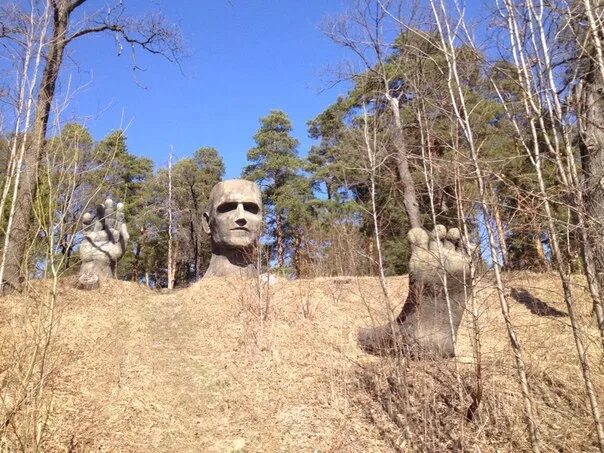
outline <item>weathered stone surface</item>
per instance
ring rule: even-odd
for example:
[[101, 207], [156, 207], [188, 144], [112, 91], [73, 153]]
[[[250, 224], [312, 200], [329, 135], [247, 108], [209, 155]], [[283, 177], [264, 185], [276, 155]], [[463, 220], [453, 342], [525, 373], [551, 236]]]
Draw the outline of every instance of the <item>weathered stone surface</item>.
[[99, 286], [99, 280], [115, 278], [115, 271], [117, 263], [125, 252], [129, 236], [124, 217], [124, 203], [119, 203], [115, 207], [113, 200], [108, 199], [101, 205], [97, 205], [95, 217], [88, 213], [84, 214], [83, 219], [84, 229], [84, 238], [80, 246], [81, 267], [77, 287], [84, 289], [93, 289]]
[[259, 187], [253, 182], [245, 180], [235, 179], [223, 181], [215, 185], [211, 192], [208, 209], [203, 215], [203, 230], [211, 236], [212, 248], [212, 255], [209, 267], [203, 277], [224, 276], [257, 276], [257, 242], [262, 230], [262, 197]]
[[99, 288], [100, 284], [100, 281], [98, 276], [94, 274], [90, 273], [86, 273], [79, 276], [76, 286], [78, 289], [87, 290], [91, 290]]
[[406, 355], [418, 357], [428, 356], [451, 357], [455, 355], [453, 338], [457, 333], [466, 305], [466, 298], [469, 292], [471, 255], [462, 248], [459, 229], [454, 228], [447, 230], [443, 225], [438, 225], [431, 234], [420, 228], [413, 228], [407, 235], [413, 249], [409, 264], [410, 274], [410, 293], [401, 313], [394, 322], [375, 328], [363, 329], [359, 334], [359, 343], [364, 350], [371, 353], [377, 353], [399, 351]]

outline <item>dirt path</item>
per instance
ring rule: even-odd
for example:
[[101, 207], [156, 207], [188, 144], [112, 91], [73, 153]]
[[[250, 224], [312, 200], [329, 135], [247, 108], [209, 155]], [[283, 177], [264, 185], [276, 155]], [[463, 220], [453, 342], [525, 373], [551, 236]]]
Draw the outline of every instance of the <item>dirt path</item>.
[[[58, 409], [50, 434], [57, 449], [72, 444], [74, 451], [238, 451], [312, 451], [321, 450], [356, 451], [363, 445], [376, 447], [376, 436], [367, 436], [366, 427], [354, 420], [359, 415], [345, 400], [354, 375], [347, 370], [355, 364], [345, 355], [357, 356], [359, 352], [350, 334], [356, 327], [348, 320], [358, 316], [341, 301], [339, 306], [329, 304], [325, 294], [314, 294], [325, 301], [314, 310], [324, 312], [323, 327], [317, 320], [304, 318], [299, 306], [300, 289], [273, 289], [269, 320], [260, 319], [255, 292], [230, 282], [213, 282], [166, 294], [159, 294], [120, 283], [125, 291], [108, 290], [95, 301], [76, 301], [65, 311], [62, 322], [69, 327], [62, 338], [63, 350], [71, 359], [59, 374], [55, 402]], [[302, 288], [304, 294], [315, 290]]]
[[213, 440], [220, 437], [221, 428], [228, 425], [225, 415], [221, 410], [215, 386], [219, 380], [218, 372], [212, 366], [212, 357], [211, 343], [200, 347], [194, 334], [197, 327], [186, 310], [182, 298], [177, 293], [166, 296], [155, 296], [141, 313], [141, 335], [130, 337], [126, 347], [131, 352], [122, 372], [123, 378], [128, 384], [128, 397], [132, 415], [143, 418], [133, 426], [145, 443], [160, 451], [172, 451], [177, 446], [184, 451], [205, 451], [216, 450]]

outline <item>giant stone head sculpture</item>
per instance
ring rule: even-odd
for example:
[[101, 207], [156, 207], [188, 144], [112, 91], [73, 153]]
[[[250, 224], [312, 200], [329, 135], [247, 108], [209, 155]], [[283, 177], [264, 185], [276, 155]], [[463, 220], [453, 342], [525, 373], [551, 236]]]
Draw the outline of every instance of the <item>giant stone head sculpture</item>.
[[257, 274], [255, 259], [256, 244], [262, 230], [262, 197], [259, 187], [253, 182], [245, 180], [235, 179], [223, 181], [215, 185], [211, 192], [207, 210], [203, 215], [202, 223], [204, 231], [211, 236], [212, 250], [212, 255], [209, 267], [204, 276], [252, 276]]

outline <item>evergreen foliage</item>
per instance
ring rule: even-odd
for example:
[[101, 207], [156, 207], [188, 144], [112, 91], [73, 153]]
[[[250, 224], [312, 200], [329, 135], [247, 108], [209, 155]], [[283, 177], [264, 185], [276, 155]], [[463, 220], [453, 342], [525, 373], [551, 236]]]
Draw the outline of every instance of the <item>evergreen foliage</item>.
[[298, 156], [298, 141], [291, 136], [292, 126], [288, 116], [282, 111], [274, 110], [261, 119], [261, 125], [254, 137], [257, 146], [249, 150], [247, 156], [250, 163], [243, 171], [243, 177], [258, 183], [262, 192], [267, 228], [267, 236], [275, 240], [267, 240], [272, 253], [271, 258], [275, 258], [279, 267], [284, 268], [288, 260], [294, 266], [296, 273], [300, 274], [300, 254], [306, 228], [313, 214], [311, 201], [312, 197], [311, 183], [304, 173], [305, 161]]

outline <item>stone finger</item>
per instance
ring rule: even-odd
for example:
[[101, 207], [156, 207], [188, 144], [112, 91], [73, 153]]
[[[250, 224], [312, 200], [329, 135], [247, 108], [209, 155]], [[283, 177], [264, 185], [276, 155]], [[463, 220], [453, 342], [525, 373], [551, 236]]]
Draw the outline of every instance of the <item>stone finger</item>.
[[461, 234], [459, 228], [452, 228], [447, 231], [446, 237], [444, 241], [445, 248], [449, 250], [456, 250], [460, 240]]
[[460, 228], [450, 228], [448, 231], [446, 236], [448, 240], [449, 240], [454, 243], [458, 242], [461, 238], [461, 233], [459, 229]]
[[96, 232], [101, 231], [104, 229], [105, 225], [105, 206], [101, 204], [100, 204], [96, 206], [96, 217], [94, 225], [94, 231]]
[[413, 250], [414, 248], [427, 249], [429, 241], [429, 235], [424, 229], [416, 227], [409, 231], [407, 236]]
[[106, 226], [110, 229], [114, 228], [116, 223], [114, 215], [115, 211], [114, 204], [113, 200], [111, 198], [107, 198], [104, 203], [105, 207], [105, 222]]
[[121, 249], [121, 253], [124, 254], [126, 250], [127, 245], [129, 238], [129, 234], [127, 229], [127, 225], [124, 223], [122, 223], [119, 233], [119, 242]]
[[93, 216], [89, 213], [85, 213], [82, 217], [82, 219], [83, 229], [85, 233], [89, 233], [93, 231], [94, 229]]
[[447, 231], [445, 226], [438, 224], [434, 228], [430, 235], [430, 242], [429, 246], [430, 250], [437, 251], [443, 244], [446, 237]]
[[124, 208], [124, 204], [122, 203], [118, 203], [116, 212], [115, 217], [116, 221], [115, 228], [121, 231], [121, 227], [125, 220]]

